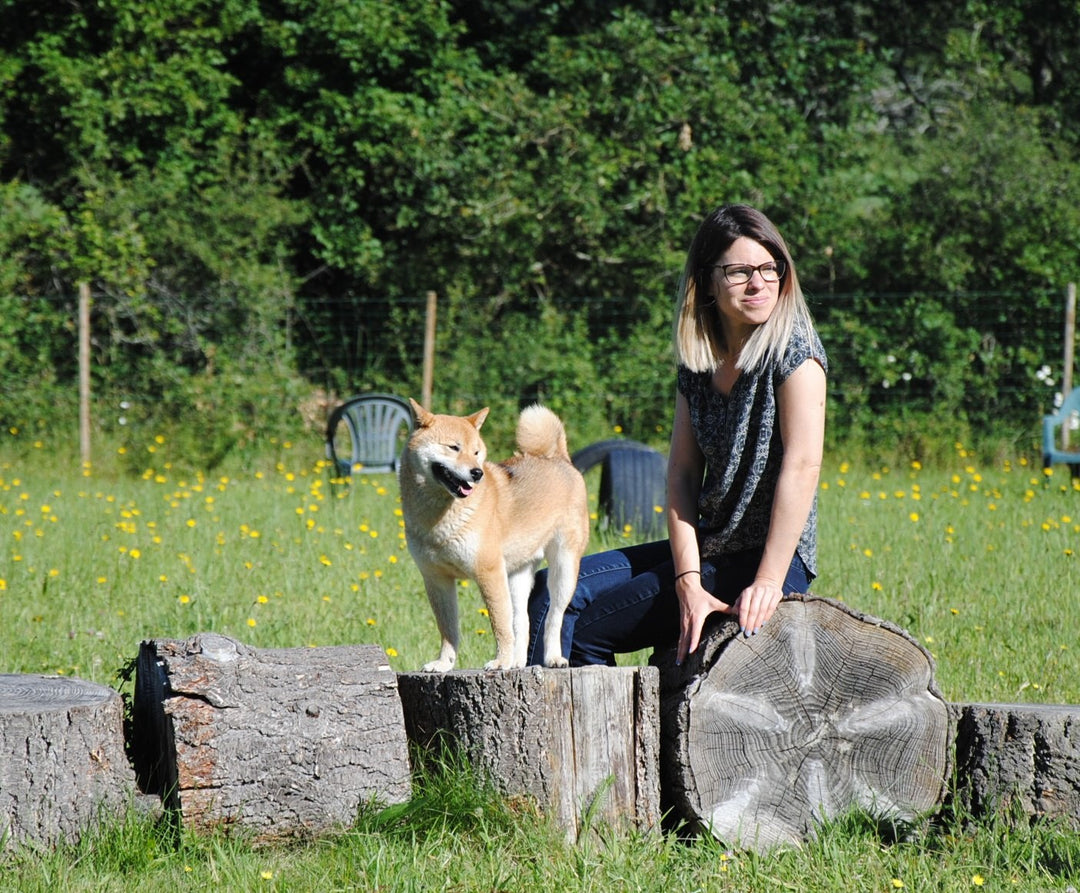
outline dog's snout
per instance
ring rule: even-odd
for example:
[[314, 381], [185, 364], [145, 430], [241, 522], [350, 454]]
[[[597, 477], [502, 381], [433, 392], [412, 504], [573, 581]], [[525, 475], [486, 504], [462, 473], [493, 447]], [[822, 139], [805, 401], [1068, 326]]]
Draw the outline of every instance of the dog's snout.
[[474, 467], [469, 474], [474, 482], [479, 482], [483, 476], [483, 472], [482, 468], [478, 467]]

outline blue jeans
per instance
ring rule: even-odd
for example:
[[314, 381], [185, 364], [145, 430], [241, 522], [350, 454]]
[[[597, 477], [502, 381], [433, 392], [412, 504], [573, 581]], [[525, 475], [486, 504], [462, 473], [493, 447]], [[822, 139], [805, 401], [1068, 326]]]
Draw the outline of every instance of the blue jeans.
[[[680, 614], [674, 587], [674, 569], [668, 540], [664, 540], [585, 556], [581, 563], [577, 587], [563, 622], [561, 642], [563, 655], [575, 666], [594, 664], [615, 666], [615, 654], [673, 645], [678, 641]], [[723, 603], [731, 604], [754, 579], [762, 553], [761, 548], [702, 560], [701, 565], [703, 586]], [[542, 630], [549, 606], [546, 569], [539, 572], [529, 601], [530, 638], [527, 663], [543, 663]], [[796, 553], [783, 586], [784, 593], [806, 593], [813, 578]]]

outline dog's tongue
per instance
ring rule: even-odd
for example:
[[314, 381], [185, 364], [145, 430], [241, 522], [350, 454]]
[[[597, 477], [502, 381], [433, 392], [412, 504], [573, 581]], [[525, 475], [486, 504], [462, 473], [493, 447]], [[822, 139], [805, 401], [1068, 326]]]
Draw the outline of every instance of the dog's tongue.
[[460, 497], [464, 498], [471, 494], [473, 487], [467, 484], [460, 484], [458, 489], [458, 493]]

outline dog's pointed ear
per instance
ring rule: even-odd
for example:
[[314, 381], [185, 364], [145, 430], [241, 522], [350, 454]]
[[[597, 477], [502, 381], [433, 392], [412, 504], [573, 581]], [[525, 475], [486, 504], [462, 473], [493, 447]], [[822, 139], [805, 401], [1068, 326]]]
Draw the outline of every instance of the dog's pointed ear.
[[428, 427], [433, 423], [435, 419], [434, 415], [423, 407], [413, 398], [408, 398], [418, 426], [424, 428]]
[[486, 407], [467, 417], [467, 420], [479, 431], [489, 412], [489, 407]]

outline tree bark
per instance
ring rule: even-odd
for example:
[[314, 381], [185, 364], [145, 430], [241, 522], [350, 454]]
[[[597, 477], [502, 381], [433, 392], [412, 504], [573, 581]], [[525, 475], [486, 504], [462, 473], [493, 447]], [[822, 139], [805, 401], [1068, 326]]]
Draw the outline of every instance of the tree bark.
[[104, 816], [120, 814], [131, 803], [135, 790], [135, 776], [125, 754], [122, 699], [115, 690], [83, 680], [67, 677], [0, 674], [0, 840], [10, 845], [33, 844], [49, 845], [62, 841], [76, 842], [85, 830]]
[[995, 814], [1006, 820], [1047, 818], [1064, 819], [1080, 830], [1080, 706], [1025, 704], [966, 704], [953, 707], [958, 712], [957, 753], [957, 801], [962, 811], [971, 818], [978, 819]]
[[136, 769], [143, 789], [158, 794], [184, 827], [197, 828], [235, 824], [252, 829], [259, 838], [270, 838], [319, 832], [351, 824], [362, 806], [370, 802], [383, 805], [406, 801], [412, 793], [406, 741], [395, 676], [377, 645], [256, 650], [225, 636], [203, 633], [185, 641], [155, 640], [142, 643], [137, 664], [133, 745]]
[[666, 791], [679, 816], [733, 845], [762, 851], [807, 839], [817, 824], [856, 808], [887, 822], [909, 823], [936, 806], [943, 797], [949, 775], [951, 725], [948, 707], [934, 686], [932, 657], [901, 629], [827, 600], [808, 597], [785, 600], [757, 636], [742, 637], [734, 621], [725, 619], [710, 630], [695, 654], [676, 668], [673, 651], [653, 657], [661, 672], [661, 761]]
[[565, 669], [527, 668], [496, 673], [466, 670], [446, 674], [406, 673], [398, 675], [408, 737], [424, 762], [437, 761], [444, 741], [450, 743], [504, 796], [527, 796], [573, 840], [593, 822], [647, 830], [659, 824], [658, 729], [657, 671], [648, 667], [589, 667]]

